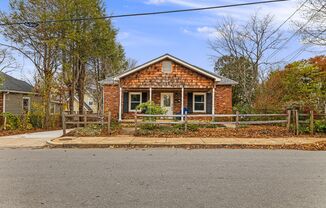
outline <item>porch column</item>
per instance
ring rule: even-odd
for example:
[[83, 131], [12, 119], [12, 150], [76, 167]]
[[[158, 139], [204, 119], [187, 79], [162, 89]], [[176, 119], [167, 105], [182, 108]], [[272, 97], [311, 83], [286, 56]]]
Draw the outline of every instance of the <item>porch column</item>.
[[[182, 86], [181, 95], [181, 114], [183, 117], [184, 113], [184, 86]], [[182, 116], [181, 118], [182, 122], [184, 119]]]
[[150, 87], [149, 90], [149, 100], [152, 101], [152, 87]]
[[122, 103], [122, 89], [120, 86], [119, 93], [119, 119], [118, 117], [119, 121], [122, 121], [122, 105], [121, 107]]
[[[215, 114], [215, 86], [212, 90], [212, 114], [214, 115]], [[214, 120], [214, 116], [213, 115], [212, 119]]]

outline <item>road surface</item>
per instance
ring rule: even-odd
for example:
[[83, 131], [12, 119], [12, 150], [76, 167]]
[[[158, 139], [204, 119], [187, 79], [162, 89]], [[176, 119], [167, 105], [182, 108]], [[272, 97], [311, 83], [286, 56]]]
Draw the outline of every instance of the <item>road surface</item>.
[[281, 150], [198, 150], [164, 149], [131, 150], [117, 149], [40, 149], [36, 150], [24, 149], [5, 149], [0, 151], [0, 207], [10, 208], [25, 207], [49, 207], [53, 208], [74, 207], [142, 207], [178, 207], [259, 208], [326, 208], [326, 152], [291, 151]]

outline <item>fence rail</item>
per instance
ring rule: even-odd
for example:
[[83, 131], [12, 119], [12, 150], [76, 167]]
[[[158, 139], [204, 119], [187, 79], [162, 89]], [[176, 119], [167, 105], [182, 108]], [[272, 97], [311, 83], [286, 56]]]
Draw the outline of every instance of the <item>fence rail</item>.
[[108, 112], [108, 114], [104, 115], [105, 116], [86, 114], [62, 114], [62, 120], [63, 134], [65, 135], [66, 133], [67, 125], [74, 125], [75, 127], [79, 127], [81, 126], [86, 127], [87, 124], [98, 124], [103, 125], [101, 126], [107, 125], [108, 133], [109, 135], [111, 132], [111, 112]]
[[[134, 124], [135, 122], [135, 131], [137, 132], [139, 125], [144, 124], [179, 124], [184, 125], [184, 130], [187, 131], [189, 124], [206, 125], [232, 125], [232, 124], [237, 126], [242, 125], [276, 124], [286, 124], [288, 130], [290, 130], [291, 116], [291, 111], [287, 111], [287, 114], [240, 114], [237, 111], [236, 114], [192, 114], [188, 115], [187, 113], [183, 115], [159, 115], [141, 114], [135, 113], [135, 119]], [[246, 118], [251, 118], [253, 117], [285, 117], [281, 120], [270, 120], [248, 121], [240, 120]], [[235, 119], [235, 121], [215, 121], [215, 118], [228, 118]], [[191, 118], [211, 118], [211, 121], [205, 121], [191, 120]], [[153, 121], [147, 121], [139, 118], [153, 118]], [[156, 120], [156, 118], [163, 119], [161, 118], [166, 118], [170, 119], [170, 120], [164, 121], [160, 120]], [[180, 117], [180, 121], [176, 121], [174, 120]], [[170, 121], [171, 119], [174, 121]]]

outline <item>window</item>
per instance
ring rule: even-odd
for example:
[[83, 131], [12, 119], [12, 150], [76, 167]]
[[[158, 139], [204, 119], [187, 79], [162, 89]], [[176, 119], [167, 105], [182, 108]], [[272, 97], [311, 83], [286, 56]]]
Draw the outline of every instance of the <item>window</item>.
[[93, 101], [89, 101], [89, 106], [92, 106], [93, 105]]
[[22, 109], [24, 113], [26, 113], [30, 111], [30, 98], [28, 97], [23, 97], [22, 105]]
[[206, 112], [206, 93], [193, 93], [193, 112]]
[[171, 61], [163, 61], [162, 66], [162, 72], [165, 73], [171, 73], [172, 69], [172, 65]]
[[130, 112], [134, 112], [136, 111], [136, 107], [141, 103], [142, 99], [142, 93], [140, 92], [132, 92], [130, 93], [129, 94], [129, 110]]

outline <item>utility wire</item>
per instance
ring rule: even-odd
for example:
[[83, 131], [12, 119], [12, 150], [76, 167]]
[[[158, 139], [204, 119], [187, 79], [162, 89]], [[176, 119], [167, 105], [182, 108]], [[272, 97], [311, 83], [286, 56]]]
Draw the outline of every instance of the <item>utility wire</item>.
[[[281, 60], [281, 62], [285, 61], [286, 59], [290, 58], [288, 62], [292, 62], [293, 61], [299, 56], [307, 49], [313, 46], [309, 45], [304, 45], [302, 46], [298, 49], [296, 50], [292, 53], [286, 57]], [[319, 36], [323, 34], [326, 30], [322, 30], [322, 31], [318, 33], [318, 34], [313, 37], [318, 38], [319, 38]]]
[[33, 21], [17, 22], [5, 23], [1, 23], [0, 26], [15, 25], [25, 25], [31, 27], [36, 27], [40, 24], [53, 23], [68, 22], [73, 21], [85, 21], [103, 19], [123, 18], [124, 17], [146, 16], [151, 15], [168, 14], [172, 13], [191, 12], [196, 11], [207, 10], [218, 9], [236, 7], [255, 5], [262, 4], [266, 4], [273, 3], [291, 1], [289, 0], [269, 0], [267, 1], [260, 1], [244, 3], [216, 6], [197, 8], [189, 9], [171, 10], [154, 12], [136, 13], [114, 15], [99, 17], [74, 18], [72, 19], [51, 20], [41, 21]]
[[[326, 6], [324, 4], [320, 9], [315, 12], [315, 14], [310, 17], [307, 22], [298, 29], [284, 42], [280, 48], [282, 48], [286, 45], [287, 45], [290, 40], [294, 37], [295, 37], [298, 32], [300, 31], [309, 24], [311, 20], [312, 21], [315, 16]], [[266, 58], [266, 60], [271, 58], [275, 56], [275, 55], [281, 51], [280, 49], [273, 52], [273, 53]]]
[[[279, 31], [282, 26], [285, 25], [297, 12], [310, 0], [307, 0], [301, 4], [286, 20], [282, 22], [283, 23], [279, 25], [275, 30], [276, 31], [274, 31], [265, 39], [268, 39], [272, 36], [278, 31]], [[267, 46], [268, 48], [271, 44], [271, 43]]]

